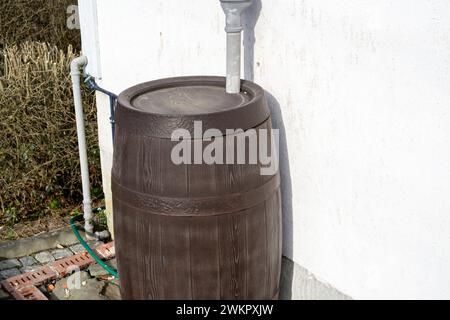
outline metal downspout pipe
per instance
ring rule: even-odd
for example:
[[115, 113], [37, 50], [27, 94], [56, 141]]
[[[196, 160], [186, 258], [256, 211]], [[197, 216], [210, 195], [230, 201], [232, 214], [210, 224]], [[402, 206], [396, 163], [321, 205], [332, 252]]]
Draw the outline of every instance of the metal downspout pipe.
[[232, 94], [239, 93], [241, 88], [241, 43], [243, 26], [242, 28], [241, 16], [244, 10], [248, 8], [252, 4], [252, 0], [220, 0], [223, 9], [226, 16], [226, 26], [225, 30], [227, 34], [227, 58], [226, 69], [227, 67], [226, 76], [226, 92]]
[[86, 236], [90, 239], [95, 238], [93, 235], [92, 212], [92, 207], [90, 191], [90, 185], [88, 161], [86, 140], [84, 115], [81, 92], [81, 82], [80, 78], [84, 69], [88, 62], [87, 57], [81, 56], [72, 60], [70, 67], [70, 72], [72, 81], [76, 121], [78, 142], [81, 174], [82, 181], [83, 201], [83, 209], [84, 215]]

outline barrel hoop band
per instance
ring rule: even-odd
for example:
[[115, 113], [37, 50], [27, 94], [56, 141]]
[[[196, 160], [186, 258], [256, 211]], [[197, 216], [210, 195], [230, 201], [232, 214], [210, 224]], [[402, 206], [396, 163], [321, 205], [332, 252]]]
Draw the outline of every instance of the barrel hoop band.
[[112, 188], [113, 200], [118, 201], [128, 207], [146, 211], [156, 214], [175, 216], [210, 216], [219, 215], [242, 211], [256, 206], [264, 201], [269, 199], [280, 185], [280, 179], [279, 174], [275, 174], [269, 181], [259, 187], [243, 193], [230, 194], [222, 196], [206, 197], [184, 198], [179, 198], [156, 196], [137, 192], [120, 185], [114, 177], [112, 177]]

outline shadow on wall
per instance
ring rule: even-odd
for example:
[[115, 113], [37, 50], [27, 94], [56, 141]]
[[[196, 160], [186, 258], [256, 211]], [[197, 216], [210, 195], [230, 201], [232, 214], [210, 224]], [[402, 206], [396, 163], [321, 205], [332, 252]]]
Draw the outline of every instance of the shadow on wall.
[[[289, 157], [286, 138], [286, 133], [280, 105], [274, 96], [270, 93], [266, 91], [266, 96], [272, 116], [272, 123], [274, 128], [279, 130], [280, 135], [279, 148], [282, 200], [283, 222], [283, 255], [292, 259], [293, 237], [292, 196], [292, 187], [289, 163]], [[254, 0], [252, 6], [245, 11], [243, 19], [244, 21], [244, 80], [254, 81], [254, 48], [256, 40], [255, 35], [255, 27], [261, 12], [262, 4], [261, 0]], [[280, 299], [292, 299], [293, 263], [283, 258], [282, 270]]]

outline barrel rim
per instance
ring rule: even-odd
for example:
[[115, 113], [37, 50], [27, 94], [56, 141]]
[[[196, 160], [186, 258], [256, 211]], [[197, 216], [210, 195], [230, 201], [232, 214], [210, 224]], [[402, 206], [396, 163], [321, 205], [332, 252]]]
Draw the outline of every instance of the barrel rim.
[[252, 96], [250, 100], [234, 107], [229, 109], [205, 113], [185, 114], [170, 114], [146, 112], [142, 110], [135, 108], [132, 103], [135, 98], [144, 93], [149, 91], [180, 86], [199, 85], [205, 85], [222, 86], [225, 88], [226, 80], [224, 77], [214, 76], [185, 76], [181, 77], [173, 77], [150, 81], [139, 84], [125, 90], [118, 96], [117, 113], [117, 122], [118, 130], [123, 130], [128, 133], [163, 138], [170, 138], [173, 131], [177, 129], [183, 129], [188, 130], [192, 135], [194, 132], [194, 121], [201, 121], [205, 130], [211, 128], [220, 129], [223, 133], [227, 129], [241, 129], [246, 130], [254, 127], [267, 120], [270, 116], [269, 110], [265, 96], [265, 90], [258, 85], [250, 81], [242, 80], [242, 88]]

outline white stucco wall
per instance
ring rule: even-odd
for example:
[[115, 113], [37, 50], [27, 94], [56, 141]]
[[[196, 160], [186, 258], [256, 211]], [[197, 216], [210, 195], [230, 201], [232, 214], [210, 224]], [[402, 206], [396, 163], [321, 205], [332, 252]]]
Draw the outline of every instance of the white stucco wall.
[[[284, 200], [284, 253], [318, 278], [354, 298], [450, 298], [450, 2], [446, 0], [304, 0], [261, 0], [246, 17], [247, 24], [255, 24], [255, 42], [252, 59], [251, 33], [248, 25], [244, 39], [246, 56], [243, 63], [246, 78], [252, 78], [269, 92], [276, 126], [284, 130], [285, 142], [281, 144]], [[118, 92], [137, 83], [163, 77], [200, 74], [224, 75], [225, 71], [225, 48], [224, 17], [218, 1], [204, 0], [181, 1], [177, 0], [97, 0], [98, 36], [93, 42], [84, 34], [85, 53], [98, 55], [98, 66], [90, 64], [91, 73], [102, 78], [100, 84], [111, 91]], [[105, 183], [107, 189], [111, 158], [111, 149], [107, 99], [99, 95], [100, 136]], [[80, 0], [82, 17], [87, 3], [93, 0]], [[91, 22], [82, 20], [82, 27], [86, 32]]]

